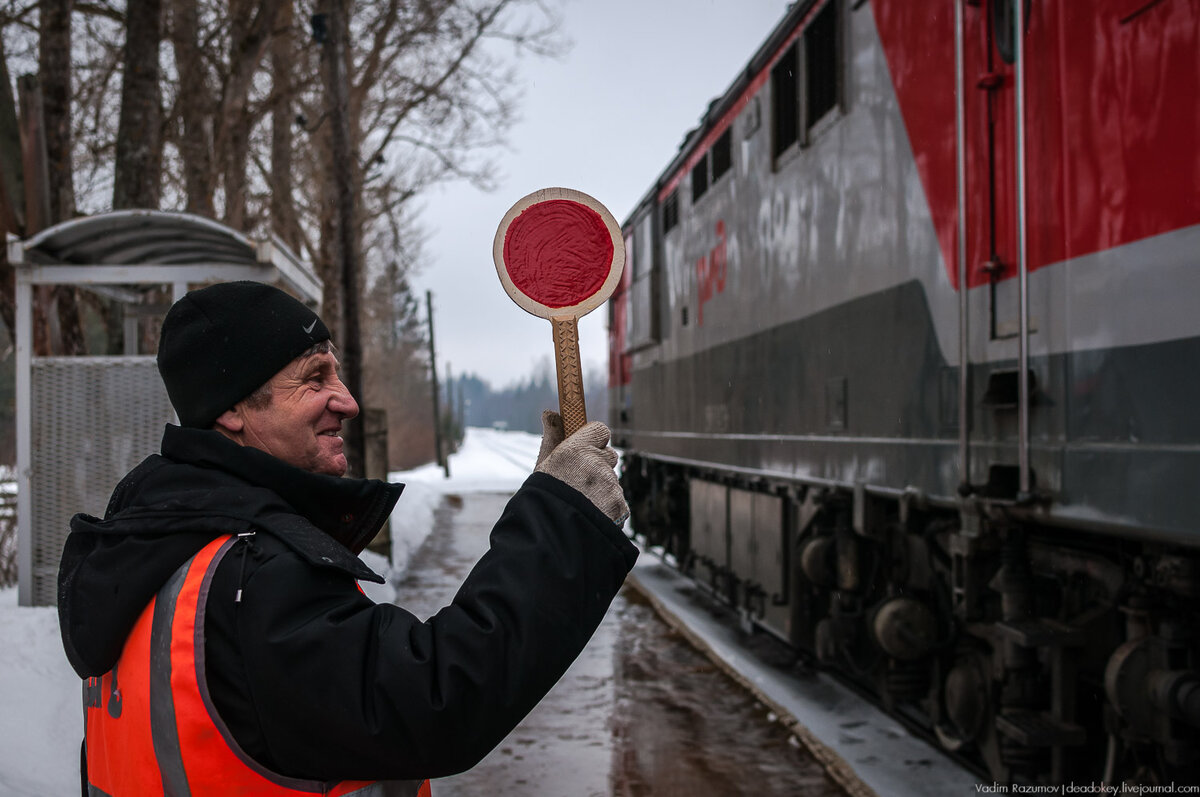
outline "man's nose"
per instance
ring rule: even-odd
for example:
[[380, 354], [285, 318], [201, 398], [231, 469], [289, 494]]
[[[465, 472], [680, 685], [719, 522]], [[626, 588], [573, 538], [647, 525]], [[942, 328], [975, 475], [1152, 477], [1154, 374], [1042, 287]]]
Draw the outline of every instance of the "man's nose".
[[331, 411], [343, 416], [344, 420], [355, 417], [359, 412], [359, 405], [339, 377], [336, 382], [328, 407]]

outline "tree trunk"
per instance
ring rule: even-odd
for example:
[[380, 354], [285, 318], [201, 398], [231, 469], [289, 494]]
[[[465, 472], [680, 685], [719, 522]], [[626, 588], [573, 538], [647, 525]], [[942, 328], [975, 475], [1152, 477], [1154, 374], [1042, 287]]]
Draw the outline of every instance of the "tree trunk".
[[171, 0], [171, 21], [170, 32], [179, 78], [179, 97], [177, 105], [183, 126], [182, 137], [179, 144], [186, 194], [186, 210], [209, 218], [215, 218], [214, 205], [215, 176], [212, 169], [212, 127], [211, 122], [214, 100], [206, 83], [207, 70], [196, 39], [199, 23], [197, 0]]
[[270, 43], [278, 11], [284, 0], [234, 0], [230, 4], [230, 31], [229, 73], [223, 89], [219, 111], [215, 123], [214, 151], [217, 169], [223, 174], [225, 202], [224, 222], [237, 229], [245, 228], [247, 206], [245, 192], [250, 130], [255, 120], [248, 108], [248, 99], [255, 75]]
[[[46, 144], [49, 213], [48, 224], [54, 224], [70, 219], [75, 215], [71, 142], [71, 16], [74, 0], [43, 0], [40, 5], [39, 46], [39, 68], [44, 132]], [[52, 289], [58, 318], [60, 353], [66, 355], [80, 355], [85, 353], [85, 343], [78, 305], [78, 291], [74, 286], [62, 285]]]
[[237, 230], [243, 230], [247, 228], [246, 175], [246, 167], [249, 150], [249, 128], [251, 121], [244, 109], [237, 113], [238, 121], [230, 126], [227, 136], [227, 144], [224, 174], [225, 204], [224, 223]]
[[73, 182], [71, 136], [71, 16], [74, 0], [42, 0], [40, 5], [39, 48], [39, 70], [48, 163], [50, 222], [57, 223], [72, 218], [75, 213]]
[[126, 35], [120, 116], [116, 146], [113, 204], [114, 209], [131, 208], [158, 208], [161, 194], [161, 126], [162, 114], [159, 81], [160, 76], [159, 61], [162, 9], [161, 0], [139, 0], [126, 6]]
[[56, 285], [53, 290], [59, 326], [60, 354], [74, 356], [86, 354], [86, 347], [78, 304], [79, 300], [79, 291], [74, 285]]
[[[7, 54], [0, 36], [0, 226], [3, 232], [22, 235], [24, 227], [24, 211], [23, 154], [20, 136], [20, 129], [7, 66]], [[0, 317], [7, 329], [10, 341], [14, 339], [15, 329], [15, 275], [13, 267], [9, 262], [6, 247], [0, 253]]]
[[50, 226], [49, 181], [40, 81], [36, 75], [25, 74], [17, 79], [19, 97], [24, 185], [25, 225], [24, 234], [28, 237]]
[[274, 101], [272, 112], [270, 217], [272, 231], [295, 252], [299, 254], [301, 244], [293, 201], [292, 156], [294, 142], [294, 89], [291, 74], [295, 64], [294, 10], [291, 2], [282, 2], [276, 20], [276, 32], [271, 41], [271, 67]]
[[[21, 117], [26, 226], [24, 232], [27, 237], [35, 234], [50, 225], [49, 184], [40, 84], [36, 75], [21, 75], [17, 81]], [[52, 286], [40, 285], [33, 288], [33, 352], [35, 356], [48, 356], [54, 354], [48, 309], [52, 300]]]
[[[326, 17], [326, 33], [323, 45], [323, 56], [330, 129], [332, 184], [334, 189], [333, 202], [336, 208], [335, 265], [339, 274], [342, 297], [340, 316], [341, 337], [339, 342], [342, 380], [357, 399], [364, 400], [362, 389], [362, 352], [360, 308], [361, 293], [355, 198], [357, 151], [351, 139], [349, 112], [347, 105], [348, 86], [347, 67], [348, 13], [345, 0], [324, 0], [321, 5]], [[345, 437], [348, 466], [350, 473], [361, 476], [365, 471], [362, 413], [348, 422]]]

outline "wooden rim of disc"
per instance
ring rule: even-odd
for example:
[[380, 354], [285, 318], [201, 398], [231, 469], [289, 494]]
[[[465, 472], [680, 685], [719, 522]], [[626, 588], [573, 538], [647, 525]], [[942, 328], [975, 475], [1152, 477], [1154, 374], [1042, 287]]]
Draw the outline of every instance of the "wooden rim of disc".
[[[493, 257], [498, 275], [506, 292], [518, 305], [533, 315], [548, 319], [570, 317], [578, 318], [592, 311], [610, 297], [620, 280], [626, 258], [623, 235], [616, 220], [604, 205], [589, 195], [577, 190], [559, 187], [550, 187], [533, 192], [517, 201], [508, 211], [500, 222], [493, 242]], [[612, 242], [612, 260], [608, 266], [608, 274], [598, 289], [577, 303], [566, 306], [549, 306], [529, 296], [514, 284], [507, 267], [504, 254], [507, 233], [512, 223], [527, 209], [539, 203], [557, 200], [564, 200], [579, 203], [597, 213], [607, 230]]]

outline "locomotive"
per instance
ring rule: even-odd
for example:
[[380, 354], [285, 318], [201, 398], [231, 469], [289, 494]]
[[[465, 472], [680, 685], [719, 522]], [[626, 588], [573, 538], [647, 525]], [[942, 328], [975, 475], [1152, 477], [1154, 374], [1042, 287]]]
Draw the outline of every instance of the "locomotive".
[[1200, 783], [1200, 191], [1200, 3], [1188, 0], [804, 0], [795, 2], [723, 94], [717, 97], [622, 225], [629, 260], [609, 310], [609, 414], [635, 534], [737, 611], [747, 627], [770, 633], [831, 671], [989, 779], [1013, 783]]

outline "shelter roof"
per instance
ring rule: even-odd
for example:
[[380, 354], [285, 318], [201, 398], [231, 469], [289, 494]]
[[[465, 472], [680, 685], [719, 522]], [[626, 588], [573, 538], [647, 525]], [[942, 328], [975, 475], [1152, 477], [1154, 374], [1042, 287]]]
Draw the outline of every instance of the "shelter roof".
[[[105, 266], [201, 266], [216, 277], [224, 271], [231, 278], [255, 278], [273, 281], [277, 277], [288, 283], [308, 301], [320, 301], [320, 283], [310, 265], [299, 258], [277, 237], [257, 241], [224, 224], [191, 213], [141, 209], [114, 211], [71, 219], [48, 228], [25, 240], [10, 242], [9, 257], [14, 265], [95, 267], [98, 272]], [[91, 281], [81, 272], [78, 281], [85, 283]]]

